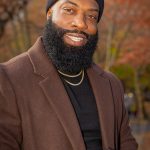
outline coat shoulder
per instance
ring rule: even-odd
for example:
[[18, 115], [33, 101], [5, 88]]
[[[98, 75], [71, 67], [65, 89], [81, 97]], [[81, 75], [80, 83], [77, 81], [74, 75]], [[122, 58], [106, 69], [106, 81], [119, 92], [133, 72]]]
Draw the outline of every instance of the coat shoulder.
[[116, 86], [120, 86], [118, 87], [122, 88], [122, 84], [119, 78], [113, 73], [109, 71], [107, 71], [98, 66], [99, 65], [93, 64], [92, 67], [96, 72], [104, 78], [109, 80], [111, 83], [112, 84]]
[[28, 72], [28, 71], [32, 69], [32, 64], [31, 66], [30, 60], [28, 56], [27, 52], [25, 52], [11, 59], [6, 62], [0, 64], [0, 67], [2, 71], [3, 69], [5, 73], [10, 77], [14, 77], [14, 76], [18, 77], [23, 74]]

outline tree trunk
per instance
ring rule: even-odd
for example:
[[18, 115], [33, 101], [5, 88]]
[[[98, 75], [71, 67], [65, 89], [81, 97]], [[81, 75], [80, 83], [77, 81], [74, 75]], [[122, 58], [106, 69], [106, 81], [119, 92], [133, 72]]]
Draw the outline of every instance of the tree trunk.
[[28, 13], [26, 9], [28, 8], [25, 8], [27, 7], [23, 8], [22, 12], [23, 14], [23, 18], [22, 16], [18, 16], [18, 20], [20, 27], [20, 31], [22, 34], [22, 40], [24, 48], [22, 49], [29, 49], [27, 48], [31, 47], [31, 37], [29, 24], [28, 17]]
[[24, 11], [23, 9], [24, 15], [24, 33], [26, 41], [26, 49], [30, 48], [31, 46], [31, 39], [30, 28], [28, 18], [28, 14], [27, 7], [24, 7]]
[[135, 92], [137, 100], [138, 110], [138, 118], [139, 120], [143, 120], [144, 118], [144, 104], [143, 100], [142, 93], [140, 86], [139, 79], [139, 70], [138, 69], [134, 69], [134, 80]]
[[111, 49], [112, 43], [113, 34], [114, 24], [111, 22], [109, 26], [108, 34], [106, 48], [106, 59], [105, 66], [105, 70], [109, 70], [110, 68], [111, 53]]
[[16, 54], [20, 49], [21, 48], [20, 45], [18, 38], [18, 33], [16, 25], [13, 19], [11, 22], [13, 32], [13, 36], [15, 41], [15, 48], [14, 53]]

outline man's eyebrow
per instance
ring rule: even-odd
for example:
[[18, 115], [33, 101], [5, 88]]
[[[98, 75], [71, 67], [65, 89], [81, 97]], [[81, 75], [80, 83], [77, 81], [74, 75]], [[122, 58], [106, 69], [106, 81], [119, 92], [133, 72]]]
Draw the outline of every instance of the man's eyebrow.
[[68, 3], [69, 3], [78, 7], [79, 7], [76, 3], [69, 1], [65, 2]]
[[99, 13], [99, 9], [94, 8], [90, 8], [89, 11], [94, 11]]
[[[66, 3], [69, 3], [77, 7], [79, 7], [77, 4], [71, 1], [67, 1]], [[95, 8], [90, 8], [89, 11], [94, 11], [99, 12], [99, 9]]]

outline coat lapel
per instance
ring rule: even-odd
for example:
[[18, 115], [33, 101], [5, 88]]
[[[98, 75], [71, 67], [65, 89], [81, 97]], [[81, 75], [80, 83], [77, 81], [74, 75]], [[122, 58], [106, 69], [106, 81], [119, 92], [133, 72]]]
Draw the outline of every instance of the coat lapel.
[[85, 150], [85, 146], [84, 143], [76, 115], [73, 108], [69, 98], [63, 85], [55, 69], [50, 61], [44, 52], [45, 51], [41, 41], [41, 38], [39, 38], [35, 44], [28, 53], [29, 53], [29, 57], [33, 65], [34, 71], [37, 75], [38, 74], [43, 77], [39, 84], [40, 85], [50, 104], [55, 112], [56, 112], [57, 116], [65, 131], [67, 136], [71, 143], [74, 150]]
[[73, 148], [76, 150], [85, 150], [84, 144], [80, 130], [80, 128], [73, 108], [69, 98], [60, 79], [56, 73], [54, 71], [51, 75], [41, 82], [40, 81], [40, 86], [41, 86], [49, 102], [53, 108], [57, 115], [68, 137], [68, 138], [72, 144]]
[[98, 110], [100, 122], [102, 137], [103, 149], [114, 149], [114, 112], [114, 106], [113, 99], [110, 82], [108, 81], [110, 80], [102, 76], [102, 72], [95, 70], [97, 69], [93, 67], [89, 69], [88, 69], [87, 73], [93, 90], [93, 92], [95, 96]]

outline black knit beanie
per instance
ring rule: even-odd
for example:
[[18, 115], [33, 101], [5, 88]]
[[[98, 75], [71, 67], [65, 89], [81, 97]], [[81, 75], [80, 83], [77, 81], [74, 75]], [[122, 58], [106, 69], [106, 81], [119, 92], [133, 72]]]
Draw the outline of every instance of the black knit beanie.
[[[96, 0], [99, 5], [99, 9], [100, 7], [98, 22], [100, 20], [103, 13], [104, 5], [104, 0]], [[46, 9], [46, 13], [47, 13], [49, 9], [52, 5], [58, 1], [59, 0], [48, 0], [47, 2]]]

